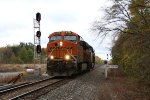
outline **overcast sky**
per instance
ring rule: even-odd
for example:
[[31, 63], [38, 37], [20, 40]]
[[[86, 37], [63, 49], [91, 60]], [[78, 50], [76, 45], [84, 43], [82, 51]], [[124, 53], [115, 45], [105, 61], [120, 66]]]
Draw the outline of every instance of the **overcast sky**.
[[41, 30], [42, 34], [41, 39], [41, 43], [42, 47], [46, 47], [46, 45], [48, 41], [48, 37], [50, 33], [57, 31], [71, 31], [75, 32], [81, 36], [82, 36], [84, 40], [90, 44], [95, 50], [96, 55], [97, 55], [103, 59], [107, 59], [106, 55], [111, 53], [110, 52], [111, 42], [110, 38], [107, 37], [103, 43], [99, 45], [100, 41], [99, 40], [95, 40], [96, 38], [96, 34], [91, 32], [90, 28], [92, 27], [91, 23], [92, 24], [94, 20], [103, 16], [103, 12], [99, 9], [106, 6], [108, 2], [107, 1], [109, 0], [0, 0], [0, 47], [8, 45], [13, 45], [18, 44], [21, 42], [33, 42], [34, 31], [33, 26], [33, 18], [35, 18], [36, 13], [39, 12], [41, 13]]

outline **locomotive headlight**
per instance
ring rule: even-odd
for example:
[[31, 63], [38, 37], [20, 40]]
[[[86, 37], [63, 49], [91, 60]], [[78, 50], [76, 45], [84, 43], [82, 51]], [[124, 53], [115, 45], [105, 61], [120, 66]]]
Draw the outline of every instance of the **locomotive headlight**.
[[68, 60], [70, 59], [70, 56], [69, 55], [65, 55], [65, 59]]
[[61, 47], [63, 44], [63, 42], [61, 40], [60, 43], [59, 43]]
[[53, 57], [51, 54], [50, 59], [54, 59], [54, 55]]

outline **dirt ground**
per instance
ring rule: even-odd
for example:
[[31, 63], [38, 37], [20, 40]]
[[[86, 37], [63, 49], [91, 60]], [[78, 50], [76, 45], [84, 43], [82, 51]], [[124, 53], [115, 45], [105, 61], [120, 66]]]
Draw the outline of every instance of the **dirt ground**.
[[102, 90], [100, 94], [100, 95], [99, 99], [102, 100], [150, 100], [150, 87], [144, 84], [145, 83], [140, 83], [136, 82], [131, 79], [130, 79], [123, 75], [124, 76], [120, 75], [114, 75], [118, 72], [117, 71], [113, 71], [113, 74], [112, 71], [110, 71], [108, 75], [108, 78], [104, 81], [103, 82], [100, 87]]

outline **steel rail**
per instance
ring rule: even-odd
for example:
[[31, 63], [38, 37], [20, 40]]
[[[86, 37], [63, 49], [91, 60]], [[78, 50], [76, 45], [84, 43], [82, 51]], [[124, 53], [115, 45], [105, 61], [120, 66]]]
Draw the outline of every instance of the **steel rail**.
[[42, 82], [49, 80], [54, 78], [55, 77], [51, 77], [49, 78], [48, 78], [38, 81], [25, 84], [13, 87], [2, 90], [0, 90], [0, 95], [7, 92], [17, 89], [22, 88], [27, 86], [36, 84]]
[[62, 81], [63, 81], [63, 79], [59, 79], [61, 80], [58, 80], [47, 85], [42, 86], [38, 88], [27, 92], [14, 97], [9, 99], [10, 100], [16, 100], [21, 99], [21, 98], [26, 96], [37, 91], [47, 87], [53, 85]]
[[23, 82], [25, 83], [13, 84], [8, 84], [1, 86], [0, 87], [0, 91], [6, 90], [6, 89], [19, 86], [25, 84], [30, 83], [31, 82]]

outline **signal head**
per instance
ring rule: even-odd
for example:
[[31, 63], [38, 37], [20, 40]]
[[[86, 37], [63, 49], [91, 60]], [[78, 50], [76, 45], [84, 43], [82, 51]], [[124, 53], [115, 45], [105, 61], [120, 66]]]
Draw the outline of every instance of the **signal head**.
[[39, 12], [37, 13], [36, 14], [36, 19], [39, 23], [41, 19], [41, 14]]
[[42, 32], [38, 31], [37, 30], [36, 35], [39, 39], [41, 37], [41, 33]]
[[37, 53], [41, 53], [41, 45], [37, 45], [36, 47], [36, 51]]

